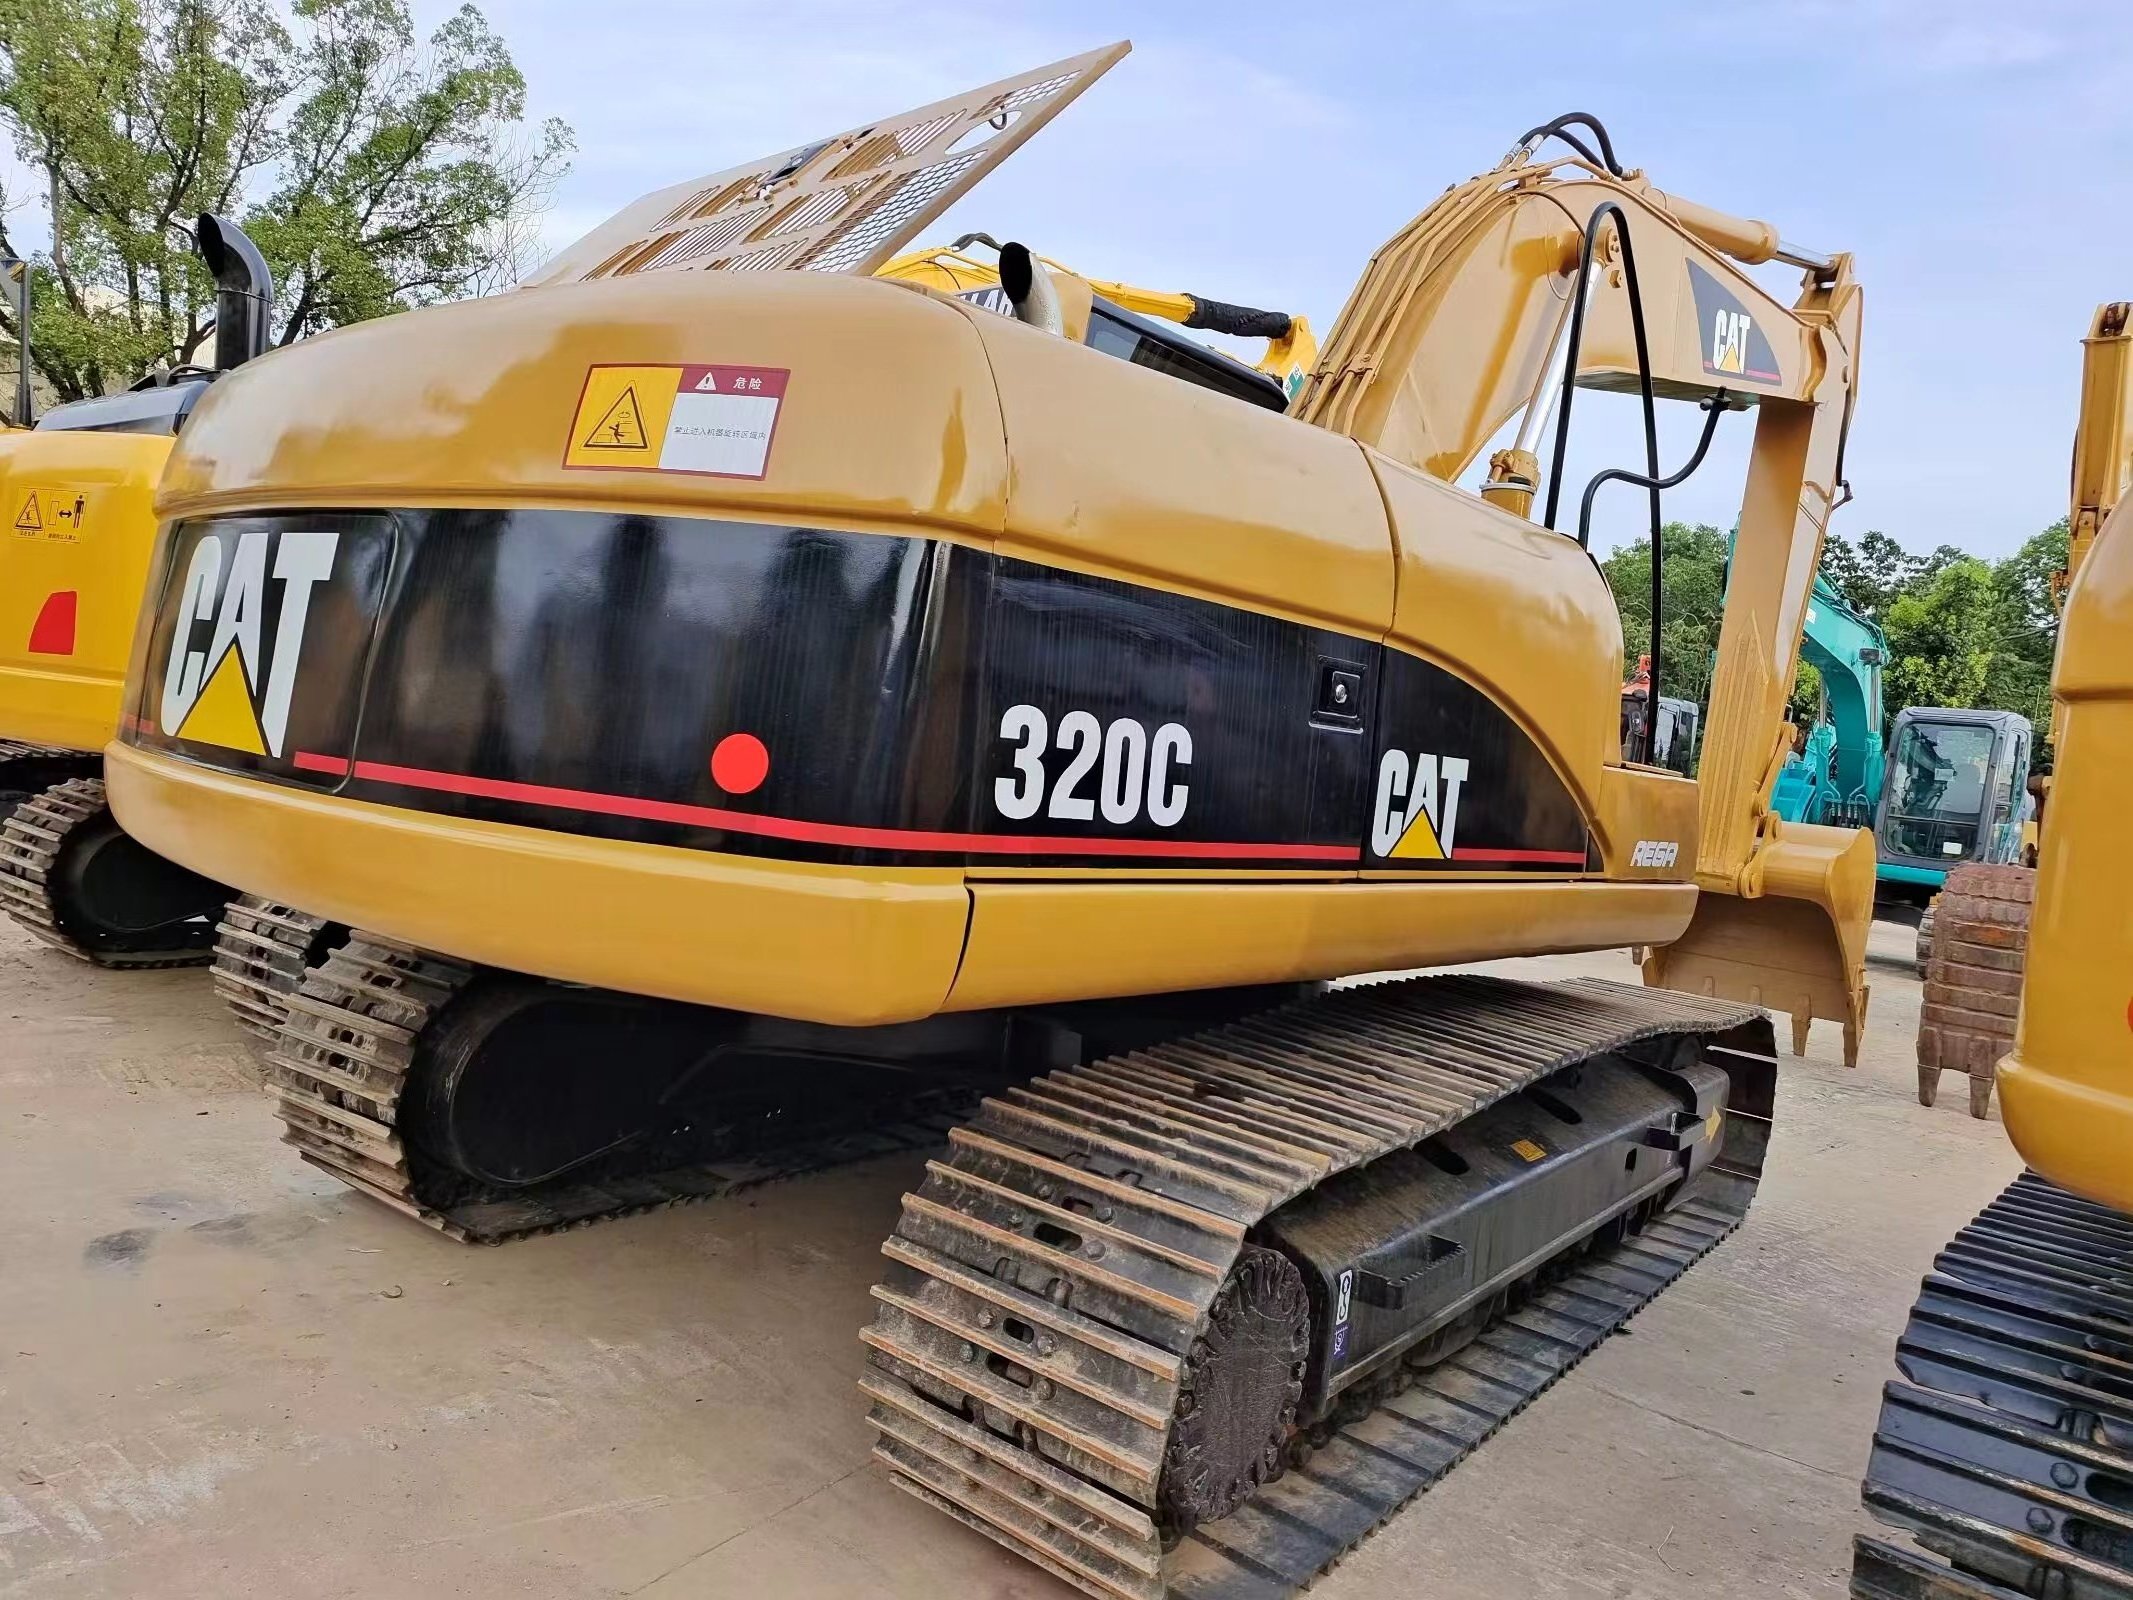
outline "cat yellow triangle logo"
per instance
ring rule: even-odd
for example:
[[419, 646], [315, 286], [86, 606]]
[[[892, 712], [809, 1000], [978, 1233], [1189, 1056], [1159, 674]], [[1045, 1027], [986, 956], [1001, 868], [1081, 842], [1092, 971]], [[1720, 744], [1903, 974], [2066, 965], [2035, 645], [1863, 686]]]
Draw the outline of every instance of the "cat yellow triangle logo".
[[176, 733], [178, 738], [203, 742], [258, 755], [266, 753], [235, 641], [231, 642]]
[[581, 447], [589, 449], [644, 450], [649, 448], [642, 414], [638, 404], [635, 387], [626, 388], [584, 438]]
[[1426, 811], [1418, 805], [1414, 815], [1409, 821], [1389, 855], [1396, 859], [1420, 859], [1441, 860], [1446, 858], [1435, 828]]

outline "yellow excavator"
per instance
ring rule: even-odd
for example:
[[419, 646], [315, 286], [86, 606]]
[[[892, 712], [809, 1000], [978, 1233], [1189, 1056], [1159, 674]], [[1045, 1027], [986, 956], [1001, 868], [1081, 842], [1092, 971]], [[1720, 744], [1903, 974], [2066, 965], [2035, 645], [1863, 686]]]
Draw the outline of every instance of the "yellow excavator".
[[[140, 846], [116, 823], [104, 799], [101, 749], [119, 729], [127, 663], [156, 538], [153, 491], [177, 434], [211, 383], [265, 348], [272, 279], [255, 247], [235, 226], [211, 215], [197, 223], [197, 245], [218, 286], [214, 365], [161, 372], [129, 392], [57, 406], [0, 446], [0, 808], [0, 910], [41, 941], [87, 961], [115, 969], [188, 965], [207, 961], [230, 890]], [[291, 936], [307, 920], [291, 916], [280, 943], [260, 948], [269, 957], [294, 944], [273, 982], [291, 988], [317, 944]], [[27, 272], [12, 293], [24, 349], [16, 410], [28, 415]], [[243, 931], [235, 926], [223, 931], [233, 947]]]
[[[1959, 866], [1934, 901], [1932, 938], [1925, 942], [1924, 989], [1916, 1047], [1920, 1100], [1931, 1105], [1943, 1071], [1963, 1072], [1970, 1080], [1969, 1107], [1974, 1118], [1987, 1115], [1997, 1065], [2013, 1042], [2037, 873], [2033, 864]], [[2083, 366], [2072, 462], [2067, 565], [2052, 581], [2053, 605], [2062, 612], [2072, 587], [2133, 478], [2133, 303], [2122, 301], [2098, 306], [2083, 344]], [[1984, 826], [2017, 827], [2024, 797], [2009, 784], [1988, 798]], [[2036, 821], [2025, 830], [2040, 834], [2052, 780], [2041, 783]], [[2052, 738], [2058, 741], [2064, 708], [2055, 700]]]
[[[1495, 170], [1450, 190], [1375, 256], [1298, 393], [1091, 335], [1098, 315], [1157, 345], [1179, 336], [1011, 243], [998, 252], [1005, 313], [930, 285], [871, 277], [954, 199], [1126, 53], [1121, 44], [645, 197], [512, 292], [333, 332], [250, 364], [203, 400], [163, 476], [160, 541], [106, 782], [126, 829], [197, 871], [357, 930], [303, 976], [270, 1061], [285, 1138], [312, 1164], [440, 1232], [489, 1242], [738, 1189], [853, 1155], [945, 1143], [887, 1241], [863, 1389], [894, 1484], [1097, 1596], [1254, 1593], [1305, 1582], [1583, 1355], [1735, 1226], [1759, 1179], [1775, 1104], [1775, 1041], [1754, 994], [1857, 1028], [1872, 851], [1856, 833], [1775, 824], [1764, 802], [1856, 381], [1861, 299], [1848, 262], [1654, 189], [1583, 115], [1532, 128]], [[1756, 435], [1700, 783], [1620, 747], [1621, 620], [1586, 542], [1596, 495], [1622, 483], [1657, 511], [1727, 417], [1753, 409]], [[1322, 991], [1365, 971], [1633, 944], [1654, 948], [1666, 988], [1443, 976]], [[1576, 394], [1597, 386], [1639, 398], [1647, 457], [1567, 494], [1561, 464]], [[1703, 441], [1686, 467], [1657, 460], [1656, 401], [1703, 404]], [[1789, 308], [1741, 270], [1774, 259], [1803, 272]], [[1484, 495], [1453, 485], [1500, 434]], [[1746, 942], [1770, 910], [1773, 961]]]
[[[1093, 303], [1083, 312], [1088, 324], [1082, 341], [1141, 364], [1165, 370], [1180, 356], [1176, 344], [1147, 339], [1145, 323], [1121, 323], [1115, 311], [1236, 338], [1266, 340], [1266, 349], [1252, 370], [1277, 384], [1285, 401], [1299, 390], [1318, 358], [1319, 345], [1306, 317], [1218, 301], [1189, 293], [1158, 291], [1116, 281], [1082, 278], [1049, 258], [1039, 257], [1040, 265], [1079, 302], [1076, 285], [1084, 285]], [[879, 269], [876, 275], [942, 290], [1005, 315], [1016, 315], [1016, 303], [1002, 286], [1000, 264], [967, 253], [974, 244], [985, 244], [997, 257], [1002, 247], [987, 234], [961, 235], [949, 247], [922, 249], [897, 256]], [[1206, 348], [1203, 344], [1183, 353], [1183, 359], [1204, 367]], [[1203, 371], [1193, 381], [1209, 382], [1211, 374]]]
[[2029, 1169], [1937, 1255], [1895, 1351], [1902, 1380], [1888, 1383], [1862, 1493], [1868, 1510], [1915, 1541], [1856, 1540], [1851, 1592], [1863, 1600], [2010, 1600], [2010, 1596], [2082, 1600], [2133, 1595], [2133, 977], [2133, 939], [2122, 876], [2107, 869], [2133, 796], [2133, 502], [2124, 498], [2101, 520], [2081, 513], [2125, 482], [2123, 301], [2099, 310], [2087, 352], [2067, 589], [2053, 683], [2056, 757], [2048, 823], [2043, 827], [2013, 1049], [1997, 1066], [2004, 1122]]

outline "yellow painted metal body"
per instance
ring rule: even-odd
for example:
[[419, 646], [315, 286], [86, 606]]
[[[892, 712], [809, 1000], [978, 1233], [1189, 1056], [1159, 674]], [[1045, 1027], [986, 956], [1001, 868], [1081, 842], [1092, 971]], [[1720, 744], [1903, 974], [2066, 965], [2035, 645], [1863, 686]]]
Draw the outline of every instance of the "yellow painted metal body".
[[[1585, 812], [1601, 858], [1598, 872], [1550, 883], [1319, 872], [894, 870], [803, 865], [467, 822], [297, 791], [120, 744], [108, 752], [109, 792], [128, 832], [196, 870], [386, 934], [515, 970], [772, 1014], [863, 1024], [964, 1008], [1302, 978], [1498, 955], [1666, 942], [1694, 912], [1695, 786], [1622, 765], [1616, 741], [1620, 624], [1604, 580], [1578, 546], [1343, 437], [1131, 365], [978, 308], [905, 285], [831, 276], [675, 274], [547, 289], [431, 310], [326, 335], [255, 362], [215, 386], [188, 423], [157, 502], [163, 518], [302, 507], [554, 505], [750, 519], [933, 537], [1327, 626], [1424, 655], [1488, 690], [1541, 746]], [[567, 470], [561, 449], [588, 364], [672, 361], [698, 349], [714, 327], [719, 361], [791, 368], [795, 387], [763, 480]], [[1635, 844], [1655, 836], [1683, 841], [1678, 866], [1632, 866]]]
[[2133, 502], [2121, 502], [2090, 547], [2068, 593], [2054, 684], [2058, 713], [2057, 759], [2047, 825], [2043, 828], [2020, 1019], [2013, 1052], [1998, 1067], [2003, 1116], [2014, 1143], [2031, 1165], [2055, 1182], [2121, 1210], [2133, 1211], [2133, 919], [2116, 845], [2133, 806], [2133, 624]]
[[[1735, 265], [1770, 259], [1776, 230], [1663, 195], [1634, 172], [1617, 178], [1578, 161], [1540, 163], [1516, 154], [1499, 169], [1451, 189], [1379, 251], [1326, 340], [1324, 354], [1293, 411], [1446, 481], [1460, 477], [1512, 417], [1546, 401], [1556, 328], [1567, 318], [1584, 219], [1610, 204], [1627, 219], [1643, 297], [1655, 393], [1664, 398], [1754, 404], [1755, 438], [1699, 766], [1701, 834], [1695, 877], [1705, 894], [1687, 935], [1647, 959], [1647, 982], [1790, 1010], [1798, 1045], [1817, 1016], [1843, 1026], [1847, 1061], [1855, 1060], [1867, 1002], [1864, 961], [1875, 861], [1866, 832], [1783, 824], [1768, 803], [1789, 735], [1784, 712], [1827, 519], [1838, 500], [1841, 453], [1856, 387], [1862, 298], [1845, 256], [1808, 273], [1793, 306], [1780, 305]], [[1587, 333], [1576, 376], [1581, 386], [1634, 391], [1638, 373], [1620, 241], [1610, 227], [1599, 236]], [[1717, 360], [1695, 288], [1700, 274], [1729, 304], [1724, 316], [1767, 344], [1771, 369], [1762, 380], [1727, 372]], [[1512, 510], [1530, 507], [1523, 452], [1501, 459], [1491, 497]]]
[[2133, 650], [2133, 496], [2133, 306], [2114, 301], [2098, 307], [2086, 340], [2071, 484], [2068, 565], [2056, 589], [2063, 606], [2053, 688], [2054, 760], [2045, 825], [2035, 831], [2037, 879], [2015, 1047], [1997, 1068], [2004, 1120], [2024, 1159], [2055, 1182], [2122, 1210], [2133, 1211], [2133, 980], [2133, 926], [2121, 873], [2112, 869], [2116, 839], [2133, 800]]
[[173, 444], [168, 436], [40, 429], [0, 434], [0, 739], [88, 752], [100, 749], [118, 727], [128, 657], [155, 540], [154, 486]]

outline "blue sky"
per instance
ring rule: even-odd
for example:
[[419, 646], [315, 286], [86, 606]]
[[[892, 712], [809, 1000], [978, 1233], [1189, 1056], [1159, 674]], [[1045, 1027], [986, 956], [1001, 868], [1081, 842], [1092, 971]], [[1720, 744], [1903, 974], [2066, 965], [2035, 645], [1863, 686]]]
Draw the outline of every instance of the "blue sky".
[[[1589, 109], [1609, 124], [1620, 156], [1669, 191], [1776, 222], [1791, 241], [1855, 254], [1867, 296], [1862, 391], [1848, 467], [1857, 497], [1834, 525], [1852, 537], [1877, 526], [1919, 551], [1947, 541], [1999, 555], [2063, 512], [2081, 336], [2097, 300], [2133, 296], [2133, 192], [2127, 174], [2133, 100], [2120, 8], [2045, 0], [2010, 7], [1962, 0], [1637, 0], [1607, 8], [1525, 3], [1175, 4], [870, 5], [838, 0], [489, 0], [485, 8], [528, 74], [533, 111], [570, 121], [581, 148], [547, 228], [559, 245], [643, 192], [1104, 42], [1129, 36], [1136, 50], [951, 214], [939, 235], [977, 226], [1098, 274], [1305, 312], [1326, 329], [1371, 250], [1448, 184], [1492, 165], [1522, 129], [1563, 109]], [[1668, 515], [1729, 524], [1744, 475], [1747, 419], [1730, 419], [1710, 464], [1668, 500]], [[1602, 396], [1573, 437], [1573, 476], [1635, 458], [1634, 415]], [[1603, 511], [1602, 544], [1638, 532], [1636, 496], [1624, 494]], [[1692, 443], [1695, 413], [1669, 407], [1668, 464]], [[1796, 274], [1780, 268], [1770, 281], [1789, 301]]]

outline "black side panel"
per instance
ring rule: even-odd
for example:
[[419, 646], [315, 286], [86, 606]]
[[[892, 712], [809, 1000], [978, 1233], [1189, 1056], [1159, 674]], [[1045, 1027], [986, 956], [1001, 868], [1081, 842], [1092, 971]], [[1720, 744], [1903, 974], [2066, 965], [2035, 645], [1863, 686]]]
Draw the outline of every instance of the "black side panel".
[[1500, 706], [1472, 684], [1430, 663], [1390, 650], [1380, 691], [1378, 740], [1364, 841], [1366, 866], [1381, 869], [1561, 872], [1583, 869], [1587, 859], [1588, 832], [1577, 803], [1540, 749]]
[[[995, 567], [982, 710], [975, 749], [976, 831], [1003, 839], [1039, 835], [1024, 852], [987, 855], [1004, 865], [1065, 858], [1041, 847], [1046, 839], [1107, 841], [1123, 859], [1273, 865], [1354, 865], [1366, 735], [1362, 710], [1383, 649], [1376, 644], [1161, 590], [1004, 558]], [[1336, 670], [1352, 679], [1342, 706], [1322, 715], [1317, 698]]]
[[[355, 792], [439, 811], [610, 837], [812, 859], [881, 860], [883, 852], [843, 847], [863, 831], [954, 828], [964, 809], [965, 695], [974, 612], [983, 600], [985, 556], [922, 540], [690, 519], [530, 511], [428, 513], [411, 532], [382, 634], [365, 711]], [[802, 840], [721, 828], [722, 819], [776, 818], [801, 825]], [[478, 779], [459, 793], [436, 785], [438, 775]]]
[[200, 762], [434, 813], [682, 847], [828, 863], [1351, 871], [1360, 867], [1575, 873], [1585, 865], [1584, 821], [1547, 759], [1503, 709], [1457, 675], [1366, 640], [1144, 585], [1087, 576], [929, 539], [694, 518], [525, 509], [286, 514], [191, 523], [173, 530], [136, 737]]

